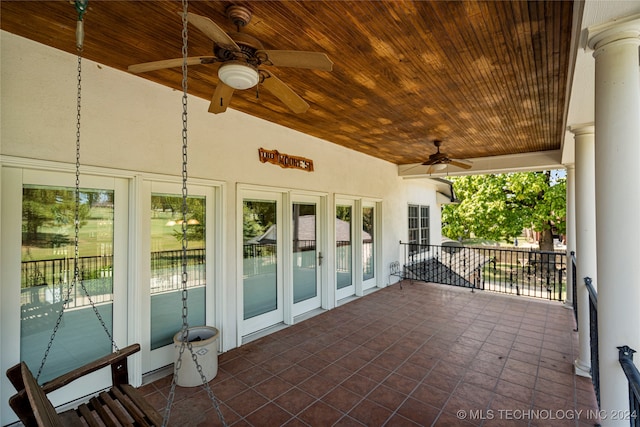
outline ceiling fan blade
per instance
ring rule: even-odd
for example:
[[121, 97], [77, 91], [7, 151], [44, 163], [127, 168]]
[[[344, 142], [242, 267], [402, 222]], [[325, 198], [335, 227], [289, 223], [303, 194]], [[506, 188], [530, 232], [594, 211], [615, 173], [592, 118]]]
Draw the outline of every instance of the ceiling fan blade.
[[230, 102], [232, 96], [234, 92], [234, 88], [227, 85], [220, 81], [214, 92], [208, 111], [211, 113], [217, 114], [225, 112]]
[[469, 169], [471, 168], [473, 163], [471, 161], [460, 159], [452, 159], [448, 162], [452, 165], [463, 169]]
[[[134, 73], [140, 73], [169, 68], [180, 67], [183, 63], [183, 58], [176, 58], [174, 59], [162, 60], [132, 65], [128, 67], [128, 71]], [[203, 64], [210, 64], [216, 62], [217, 58], [213, 56], [201, 56], [197, 57], [191, 57], [187, 58], [187, 65], [189, 66]]]
[[214, 42], [222, 47], [237, 51], [240, 51], [240, 47], [236, 43], [229, 35], [210, 19], [193, 13], [189, 12], [187, 16], [189, 22], [210, 38]]
[[332, 71], [333, 63], [325, 53], [305, 51], [281, 50], [262, 50], [257, 52], [257, 56], [266, 55], [267, 59], [263, 62], [268, 65], [312, 69], [327, 71]]
[[283, 82], [272, 74], [270, 72], [269, 74], [262, 83], [265, 88], [278, 98], [295, 113], [305, 113], [309, 108], [309, 104], [305, 101]]

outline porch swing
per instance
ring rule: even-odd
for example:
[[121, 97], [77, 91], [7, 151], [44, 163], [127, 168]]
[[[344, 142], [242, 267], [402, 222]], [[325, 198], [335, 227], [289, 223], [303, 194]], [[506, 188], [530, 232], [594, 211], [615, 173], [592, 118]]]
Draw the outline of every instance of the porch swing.
[[[78, 54], [76, 148], [74, 271], [73, 281], [68, 289], [39, 368], [35, 378], [25, 361], [17, 364], [7, 370], [6, 375], [18, 392], [8, 402], [24, 426], [132, 426], [166, 426], [169, 420], [184, 350], [188, 349], [202, 382], [222, 424], [226, 426], [221, 410], [198, 361], [189, 338], [187, 295], [187, 116], [187, 17], [188, 0], [183, 0], [183, 32], [183, 74], [182, 185], [182, 325], [180, 333], [181, 343], [166, 407], [162, 416], [147, 402], [139, 391], [128, 383], [127, 358], [140, 350], [140, 344], [135, 344], [119, 349], [79, 275], [79, 242], [80, 180], [80, 130], [81, 64], [84, 34], [83, 17], [87, 9], [88, 0], [75, 0], [75, 7], [78, 14], [76, 34]], [[78, 282], [86, 298], [110, 341], [114, 352], [40, 385], [38, 381], [57, 332], [60, 326], [64, 312], [70, 300], [71, 292]], [[86, 403], [80, 404], [77, 408], [57, 413], [47, 394], [59, 389], [78, 379], [106, 367], [110, 367], [112, 383], [110, 389], [99, 392]]]

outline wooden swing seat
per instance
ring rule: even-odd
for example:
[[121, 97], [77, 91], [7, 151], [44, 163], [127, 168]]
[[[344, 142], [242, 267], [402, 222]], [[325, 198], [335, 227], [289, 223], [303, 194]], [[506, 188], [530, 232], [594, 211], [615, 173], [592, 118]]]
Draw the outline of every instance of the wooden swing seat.
[[[140, 350], [140, 344], [133, 344], [72, 371], [56, 378], [40, 386], [26, 364], [22, 362], [8, 369], [6, 375], [19, 393], [10, 398], [9, 404], [25, 426], [134, 426], [161, 426], [163, 421], [159, 414], [128, 381], [127, 357]], [[112, 386], [109, 390], [103, 391], [78, 407], [58, 414], [46, 395], [84, 376], [107, 366], [111, 368]]]

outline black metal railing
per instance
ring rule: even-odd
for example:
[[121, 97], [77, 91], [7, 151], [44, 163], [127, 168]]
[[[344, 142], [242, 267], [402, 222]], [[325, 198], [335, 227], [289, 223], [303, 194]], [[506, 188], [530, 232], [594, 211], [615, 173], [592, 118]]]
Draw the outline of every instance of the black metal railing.
[[571, 251], [570, 254], [571, 261], [572, 281], [572, 303], [575, 322], [576, 326], [575, 330], [578, 331], [578, 312], [577, 289], [577, 263], [575, 253], [575, 251]]
[[598, 404], [600, 408], [600, 389], [599, 385], [600, 381], [599, 370], [598, 330], [597, 299], [597, 293], [592, 284], [592, 280], [589, 276], [584, 278], [585, 285], [589, 294], [589, 312], [590, 334], [590, 346], [591, 368], [591, 374], [592, 380]]
[[631, 427], [640, 427], [640, 372], [633, 362], [633, 354], [636, 351], [625, 345], [623, 346], [617, 347], [619, 351], [619, 362], [624, 372], [628, 382], [629, 392], [629, 419]]
[[352, 270], [352, 248], [351, 241], [337, 241], [336, 244], [336, 265], [335, 263], [336, 272], [341, 273], [350, 273]]
[[414, 279], [496, 292], [563, 301], [566, 294], [566, 252], [537, 251], [526, 249], [505, 249], [494, 247], [468, 247], [452, 242], [448, 245], [425, 245], [400, 242], [404, 252], [404, 277]]
[[[21, 266], [21, 306], [29, 308], [45, 306], [58, 307], [66, 296], [73, 281], [74, 275], [74, 258], [55, 258], [57, 259], [22, 261]], [[79, 279], [82, 283], [95, 304], [112, 301], [113, 255], [107, 255], [103, 256], [89, 256], [79, 257], [78, 262]], [[89, 304], [81, 286], [77, 286], [72, 290], [68, 307], [72, 308]]]
[[[30, 260], [21, 262], [21, 305], [29, 309], [36, 307], [41, 311], [44, 306], [57, 309], [64, 299], [72, 283], [74, 274], [74, 258], [65, 257], [45, 260]], [[94, 303], [104, 303], [113, 300], [113, 255], [104, 255], [100, 256], [82, 256], [78, 260], [79, 279]], [[179, 288], [181, 284], [182, 250], [151, 252], [151, 294]], [[206, 279], [205, 268], [205, 249], [188, 249], [187, 256], [188, 287], [204, 285]], [[90, 304], [81, 286], [75, 286], [70, 296], [67, 308], [78, 308]]]
[[[150, 293], [153, 294], [178, 290], [182, 288], [182, 250], [172, 250], [170, 251], [157, 251], [151, 252], [151, 272]], [[206, 285], [206, 252], [205, 248], [199, 248], [197, 249], [188, 249], [186, 252], [187, 287], [189, 288]]]
[[243, 277], [251, 277], [266, 274], [275, 273], [277, 262], [277, 243], [262, 243], [258, 244], [243, 244]]

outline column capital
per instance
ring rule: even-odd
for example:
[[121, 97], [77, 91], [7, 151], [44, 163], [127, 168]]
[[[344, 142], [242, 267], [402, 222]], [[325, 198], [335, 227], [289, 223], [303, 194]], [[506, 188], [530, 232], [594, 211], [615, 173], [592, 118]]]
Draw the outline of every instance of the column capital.
[[592, 26], [587, 29], [588, 47], [596, 51], [602, 47], [613, 42], [626, 39], [636, 39], [640, 44], [640, 14], [635, 14]]
[[585, 123], [572, 125], [568, 126], [568, 130], [572, 133], [577, 136], [579, 135], [594, 134], [595, 130], [595, 127], [593, 122], [589, 122], [591, 123]]

